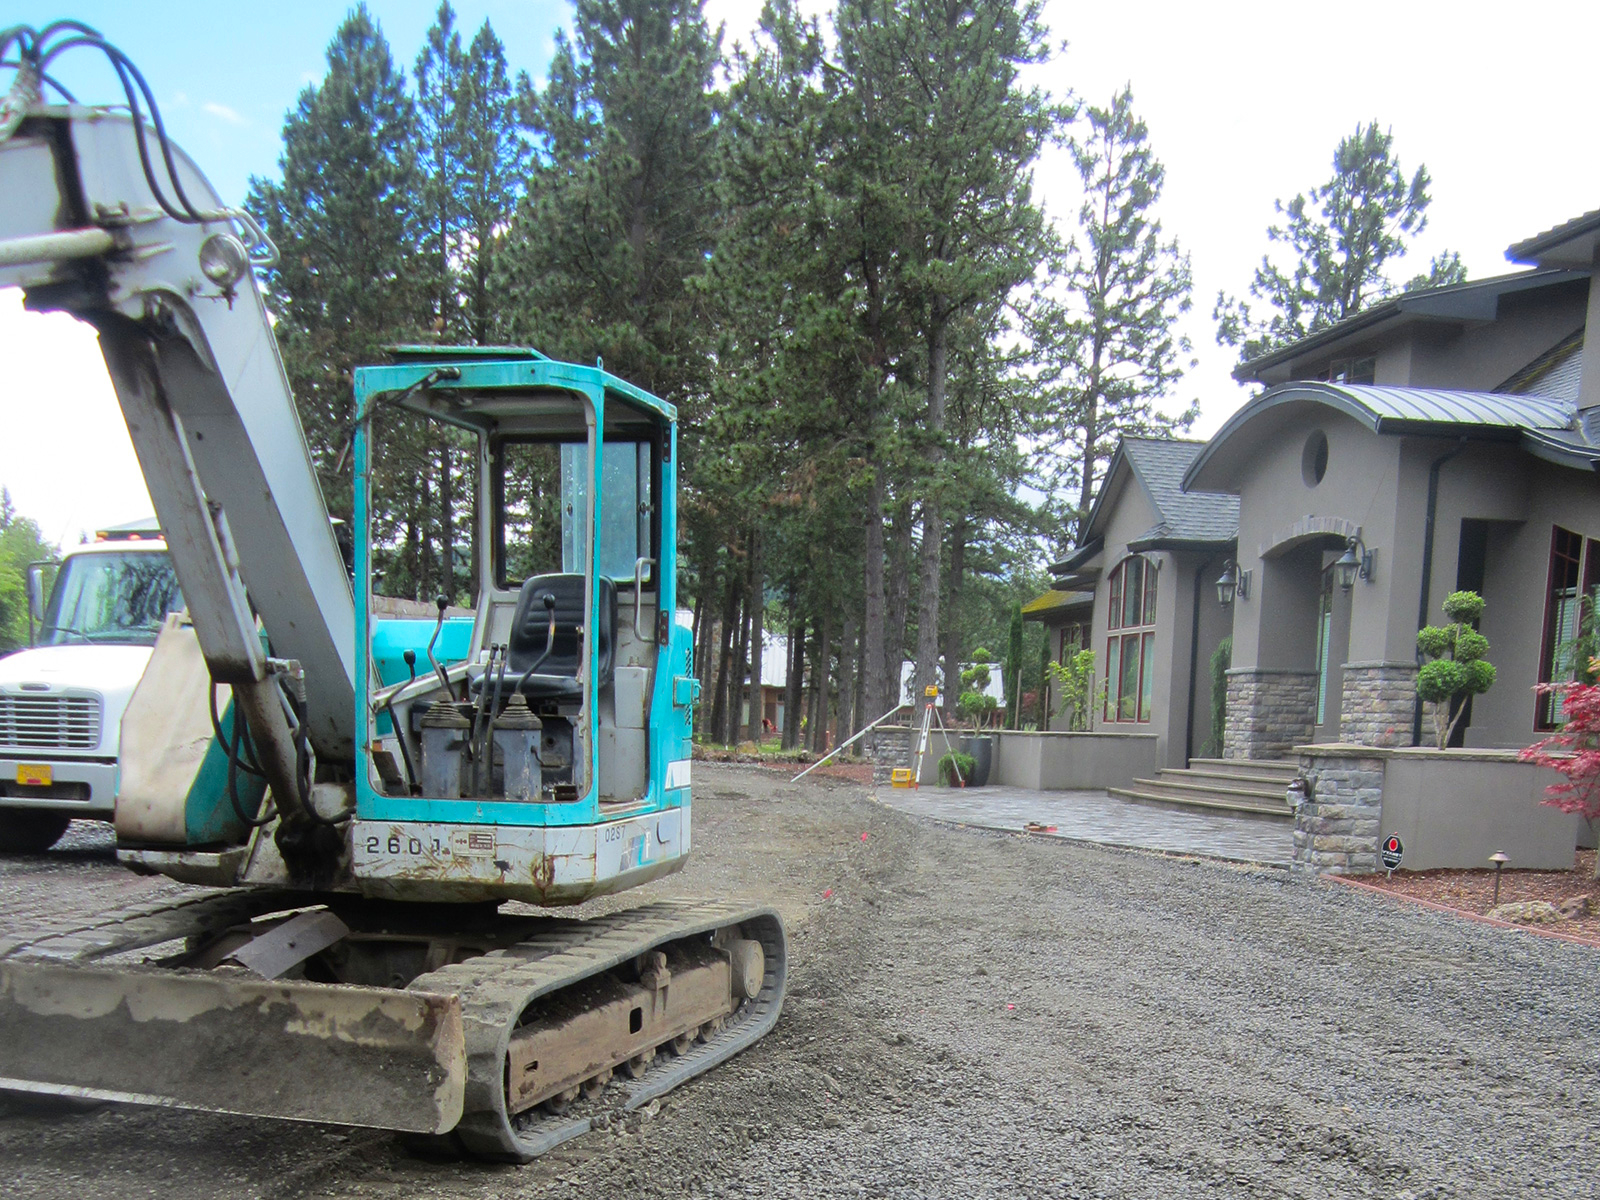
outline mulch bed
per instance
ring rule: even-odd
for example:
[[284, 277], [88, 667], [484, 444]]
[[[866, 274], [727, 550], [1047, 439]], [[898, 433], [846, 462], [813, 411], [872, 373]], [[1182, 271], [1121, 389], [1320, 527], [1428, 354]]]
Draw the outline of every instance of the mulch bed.
[[[1594, 877], [1596, 850], [1577, 851], [1573, 868], [1566, 871], [1540, 871], [1505, 869], [1501, 876], [1499, 904], [1529, 901], [1547, 901], [1553, 904], [1578, 896], [1593, 897], [1590, 913], [1548, 925], [1522, 927], [1580, 938], [1600, 944], [1600, 881]], [[1420, 901], [1476, 918], [1484, 917], [1494, 906], [1494, 870], [1488, 868], [1467, 870], [1445, 869], [1411, 872], [1400, 870], [1387, 877], [1384, 873], [1349, 877], [1351, 882], [1407, 899]]]

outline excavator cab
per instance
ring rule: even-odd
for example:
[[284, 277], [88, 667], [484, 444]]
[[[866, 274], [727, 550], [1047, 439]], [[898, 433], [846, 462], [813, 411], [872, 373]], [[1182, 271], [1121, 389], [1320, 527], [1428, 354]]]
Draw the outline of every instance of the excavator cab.
[[[369, 659], [358, 672], [358, 727], [363, 733], [350, 844], [352, 875], [366, 894], [402, 899], [422, 888], [463, 898], [514, 896], [545, 904], [571, 902], [646, 880], [680, 866], [687, 851], [690, 718], [694, 697], [689, 630], [675, 623], [675, 413], [672, 406], [596, 367], [554, 362], [532, 351], [502, 348], [402, 347], [389, 363], [356, 372], [355, 488], [357, 640]], [[388, 445], [413, 445], [405, 425], [417, 422], [449, 427], [477, 499], [466, 573], [446, 572], [458, 594], [440, 594], [430, 620], [382, 594], [415, 569], [415, 558], [372, 483], [383, 475]]]

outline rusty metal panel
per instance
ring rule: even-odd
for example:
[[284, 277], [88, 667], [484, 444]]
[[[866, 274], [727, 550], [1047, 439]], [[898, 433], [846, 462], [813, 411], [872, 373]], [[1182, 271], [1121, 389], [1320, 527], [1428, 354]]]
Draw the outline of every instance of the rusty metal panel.
[[461, 1116], [466, 1074], [459, 998], [427, 993], [143, 969], [118, 970], [35, 962], [0, 961], [0, 1087], [252, 1115], [437, 1134], [454, 1128]]

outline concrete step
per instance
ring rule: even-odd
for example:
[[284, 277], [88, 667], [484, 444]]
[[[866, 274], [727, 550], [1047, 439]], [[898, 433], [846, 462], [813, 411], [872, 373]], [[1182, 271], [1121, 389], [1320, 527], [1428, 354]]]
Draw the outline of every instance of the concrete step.
[[1164, 768], [1156, 779], [1134, 779], [1134, 785], [1149, 790], [1170, 789], [1180, 791], [1280, 804], [1284, 803], [1285, 785], [1277, 781], [1258, 780], [1222, 775], [1207, 775]]
[[1107, 790], [1111, 796], [1138, 803], [1197, 812], [1209, 812], [1265, 818], [1287, 823], [1293, 820], [1293, 812], [1281, 801], [1275, 805], [1262, 802], [1252, 802], [1241, 799], [1208, 798], [1196, 793], [1183, 793], [1141, 786], [1126, 788], [1111, 788]]
[[1224, 774], [1237, 777], [1263, 778], [1286, 783], [1299, 772], [1298, 760], [1260, 760], [1191, 758], [1188, 770]]

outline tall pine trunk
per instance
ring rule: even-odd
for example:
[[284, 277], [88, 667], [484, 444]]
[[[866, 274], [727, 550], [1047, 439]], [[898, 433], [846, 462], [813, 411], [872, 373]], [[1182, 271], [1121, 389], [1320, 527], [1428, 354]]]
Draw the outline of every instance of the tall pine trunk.
[[951, 522], [949, 535], [950, 561], [944, 611], [945, 637], [944, 662], [945, 698], [946, 713], [953, 712], [959, 686], [962, 654], [959, 602], [964, 581], [964, 569], [969, 523], [968, 513], [962, 512]]
[[738, 577], [730, 562], [727, 578], [712, 712], [708, 733], [717, 742], [726, 742], [727, 711], [731, 692], [732, 656], [735, 625], [739, 614], [739, 596]]
[[[888, 559], [889, 591], [886, 601], [886, 643], [884, 649], [884, 670], [888, 688], [878, 712], [905, 701], [901, 683], [902, 666], [906, 651], [905, 636], [909, 615], [913, 522], [909, 499], [897, 504], [890, 538]], [[920, 703], [920, 697], [913, 697], [914, 710]]]
[[758, 744], [762, 741], [764, 708], [762, 669], [765, 577], [760, 531], [753, 529], [750, 535], [750, 588], [747, 602], [751, 613], [751, 636], [749, 660], [751, 664], [749, 716], [747, 730], [749, 740]]
[[832, 651], [833, 610], [831, 606], [825, 609], [820, 637], [820, 643], [812, 674], [813, 688], [816, 698], [813, 717], [810, 724], [812, 749], [820, 753], [828, 749], [828, 737], [830, 698], [830, 666]]
[[865, 703], [873, 712], [868, 720], [874, 719], [888, 707], [890, 691], [885, 670], [886, 617], [885, 604], [885, 490], [881, 472], [880, 468], [873, 471], [864, 523], [865, 546], [864, 559], [864, 611], [862, 645], [862, 684]]
[[[927, 687], [935, 683], [939, 646], [943, 535], [942, 493], [943, 433], [945, 424], [948, 365], [948, 327], [942, 299], [935, 298], [932, 328], [929, 333], [929, 370], [926, 430], [929, 440], [926, 455], [926, 490], [922, 504], [922, 541], [920, 555], [917, 640], [912, 690], [919, 705]], [[947, 677], [946, 690], [951, 686]]]
[[[835, 744], [839, 744], [855, 733], [859, 723], [857, 719], [855, 666], [859, 652], [859, 633], [853, 609], [846, 606], [843, 618], [843, 628], [838, 655], [838, 709], [835, 724]], [[825, 678], [822, 686], [828, 686]]]
[[[805, 621], [792, 611], [787, 634], [787, 667], [784, 698], [784, 712], [781, 745], [786, 750], [795, 748], [799, 744], [800, 734], [804, 656]], [[793, 605], [793, 594], [791, 589], [791, 608]]]

